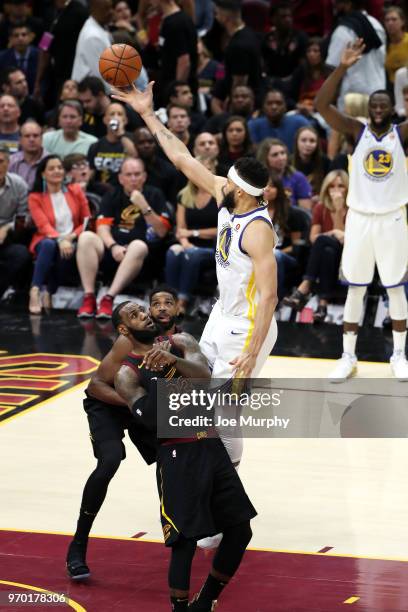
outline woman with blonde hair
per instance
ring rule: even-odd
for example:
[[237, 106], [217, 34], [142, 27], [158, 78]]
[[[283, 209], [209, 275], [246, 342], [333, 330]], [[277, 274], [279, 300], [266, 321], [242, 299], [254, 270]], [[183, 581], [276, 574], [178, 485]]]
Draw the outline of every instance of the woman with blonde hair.
[[[215, 250], [217, 231], [218, 209], [215, 198], [202, 189], [197, 187], [191, 181], [179, 192], [176, 216], [176, 237], [178, 242], [169, 248], [166, 255], [165, 275], [166, 283], [173, 287], [177, 290], [179, 299], [179, 311], [181, 315], [185, 314], [192, 293], [197, 284], [200, 272], [205, 266], [214, 265], [215, 261]], [[215, 161], [209, 158], [197, 157], [211, 172], [215, 172]]]
[[310, 235], [311, 249], [307, 265], [306, 272], [300, 285], [291, 295], [283, 300], [284, 304], [297, 311], [301, 311], [311, 296], [311, 291], [314, 285], [319, 299], [319, 305], [313, 317], [315, 323], [323, 322], [327, 314], [327, 306], [336, 286], [344, 240], [345, 219], [347, 211], [346, 202], [349, 180], [347, 173], [342, 170], [333, 170], [324, 179], [320, 194], [320, 202], [314, 207]]

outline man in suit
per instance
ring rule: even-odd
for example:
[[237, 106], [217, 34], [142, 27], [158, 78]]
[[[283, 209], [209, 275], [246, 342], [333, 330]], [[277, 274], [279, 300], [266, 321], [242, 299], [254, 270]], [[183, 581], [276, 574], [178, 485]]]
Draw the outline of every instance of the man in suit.
[[14, 66], [22, 71], [26, 77], [30, 95], [33, 92], [38, 62], [38, 49], [30, 44], [33, 34], [27, 23], [13, 24], [10, 29], [9, 42], [9, 48], [0, 53], [0, 69], [1, 71], [10, 66]]

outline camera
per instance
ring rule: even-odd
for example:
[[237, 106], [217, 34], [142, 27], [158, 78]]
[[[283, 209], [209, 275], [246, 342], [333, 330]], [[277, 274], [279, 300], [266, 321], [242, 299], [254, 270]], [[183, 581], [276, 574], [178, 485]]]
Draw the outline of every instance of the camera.
[[119, 120], [117, 119], [111, 119], [109, 122], [109, 128], [113, 131], [117, 131], [119, 128]]

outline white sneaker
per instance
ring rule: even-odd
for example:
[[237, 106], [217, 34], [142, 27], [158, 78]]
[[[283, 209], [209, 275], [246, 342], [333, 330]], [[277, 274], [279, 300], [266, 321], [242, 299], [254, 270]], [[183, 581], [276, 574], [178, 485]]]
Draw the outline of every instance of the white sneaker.
[[344, 382], [344, 381], [357, 373], [357, 357], [348, 353], [344, 352], [342, 355], [341, 359], [338, 360], [334, 369], [330, 373], [328, 377], [331, 383], [336, 383]]
[[213, 549], [218, 548], [219, 545], [222, 539], [223, 535], [222, 533], [209, 537], [204, 538], [198, 541], [197, 544], [200, 548], [205, 549]]
[[396, 379], [402, 382], [408, 381], [408, 362], [403, 351], [395, 351], [390, 359], [390, 363], [393, 374]]

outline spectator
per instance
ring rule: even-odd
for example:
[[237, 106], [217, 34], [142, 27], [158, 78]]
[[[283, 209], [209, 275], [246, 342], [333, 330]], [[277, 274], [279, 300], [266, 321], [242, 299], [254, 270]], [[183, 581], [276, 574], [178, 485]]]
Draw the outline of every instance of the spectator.
[[112, 0], [91, 0], [90, 5], [90, 15], [84, 24], [78, 36], [72, 73], [72, 79], [76, 80], [78, 83], [87, 76], [99, 76], [99, 71], [98, 63], [100, 55], [104, 49], [112, 44], [112, 37], [107, 28], [108, 24], [112, 21], [113, 13]]
[[42, 141], [42, 129], [40, 125], [33, 120], [28, 120], [20, 127], [20, 150], [12, 155], [10, 159], [9, 171], [18, 175], [23, 178], [27, 185], [29, 190], [33, 188], [36, 172], [39, 164], [49, 153], [43, 148]]
[[228, 37], [228, 42], [224, 53], [225, 77], [222, 81], [218, 81], [213, 92], [213, 99], [211, 105], [214, 114], [224, 111], [224, 102], [236, 85], [248, 85], [253, 91], [257, 97], [261, 86], [261, 53], [259, 41], [256, 35], [242, 20], [240, 0], [215, 0], [215, 19], [224, 29]]
[[294, 169], [289, 163], [288, 149], [284, 143], [277, 139], [265, 139], [258, 148], [257, 155], [257, 159], [266, 165], [269, 170], [274, 170], [281, 179], [284, 185], [286, 193], [290, 199], [292, 205], [296, 205], [306, 209], [310, 210], [312, 206], [312, 190], [310, 184], [304, 174]]
[[38, 49], [30, 44], [31, 38], [31, 30], [25, 23], [11, 26], [10, 31], [9, 48], [0, 53], [0, 71], [10, 66], [14, 66], [24, 73], [28, 84], [30, 94], [33, 93], [38, 63], [38, 57], [39, 53]]
[[97, 141], [96, 137], [80, 131], [80, 127], [83, 121], [83, 109], [81, 103], [76, 100], [65, 100], [60, 104], [58, 118], [58, 122], [60, 129], [45, 133], [43, 139], [44, 147], [50, 152], [63, 158], [67, 155], [74, 153], [80, 153], [87, 154], [90, 146]]
[[[217, 229], [218, 208], [215, 198], [201, 188], [197, 188], [190, 180], [185, 188], [180, 192], [177, 207], [177, 225], [176, 236], [178, 243], [170, 247], [167, 252], [165, 274], [166, 282], [177, 290], [179, 299], [179, 314], [185, 314], [189, 302], [198, 282], [200, 273], [205, 266], [214, 266], [215, 248]], [[213, 174], [215, 170], [214, 161], [206, 157], [199, 159]]]
[[278, 239], [275, 250], [275, 255], [278, 268], [278, 298], [281, 300], [283, 298], [289, 275], [294, 273], [299, 268], [298, 253], [298, 246], [302, 241], [303, 237], [308, 231], [310, 224], [304, 212], [298, 207], [292, 206], [281, 179], [274, 170], [270, 170], [270, 176], [268, 185], [264, 192], [264, 196]]
[[306, 53], [305, 57], [295, 69], [287, 82], [282, 83], [286, 90], [289, 98], [295, 103], [298, 109], [302, 110], [305, 104], [309, 107], [310, 101], [314, 99], [324, 81], [330, 73], [331, 69], [324, 61], [322, 51], [322, 43], [321, 39], [315, 37], [308, 40], [306, 47]]
[[219, 62], [211, 58], [211, 54], [200, 38], [197, 43], [197, 68], [198, 90], [200, 94], [208, 95], [211, 91], [218, 79], [224, 76], [223, 69]]
[[123, 30], [127, 32], [133, 36], [136, 34], [136, 23], [135, 18], [132, 18], [132, 11], [127, 1], [121, 0], [114, 0], [113, 13], [113, 22], [115, 30]]
[[106, 135], [106, 124], [104, 120], [105, 113], [111, 101], [106, 94], [105, 87], [101, 79], [95, 76], [87, 76], [78, 85], [78, 97], [84, 108], [84, 120], [81, 129], [85, 132], [100, 138]]
[[248, 120], [253, 116], [255, 105], [255, 98], [254, 93], [250, 87], [243, 85], [238, 85], [232, 88], [229, 104], [227, 111], [219, 113], [208, 119], [204, 127], [205, 130], [214, 134], [221, 134], [227, 119], [233, 115], [238, 115]]
[[74, 61], [76, 46], [79, 34], [88, 16], [88, 10], [80, 0], [71, 0], [67, 4], [66, 0], [54, 0], [54, 13], [50, 21], [48, 30], [42, 38], [39, 45], [40, 53], [39, 62], [33, 94], [37, 97], [41, 97], [42, 93], [41, 87], [47, 73], [52, 73], [50, 86], [55, 87], [55, 91], [59, 91], [66, 80], [71, 78], [72, 69]]
[[217, 158], [219, 154], [219, 146], [217, 140], [214, 135], [207, 132], [202, 132], [197, 135], [194, 142], [194, 146], [193, 153], [195, 157], [205, 158], [209, 157], [213, 159]]
[[61, 90], [58, 101], [57, 106], [47, 113], [45, 122], [47, 127], [56, 128], [58, 127], [58, 121], [59, 109], [62, 102], [66, 100], [79, 100], [78, 86], [77, 82], [71, 79], [67, 79], [62, 85]]
[[334, 0], [340, 20], [331, 37], [328, 52], [326, 63], [336, 68], [340, 63], [341, 55], [346, 46], [353, 43], [359, 38], [363, 38], [365, 43], [363, 58], [348, 70], [341, 83], [338, 104], [339, 109], [344, 111], [344, 97], [347, 92], [369, 94], [377, 90], [384, 89], [386, 84], [384, 64], [385, 60], [385, 49], [386, 35], [383, 27], [376, 19], [362, 10], [364, 0]]
[[91, 214], [91, 218], [87, 228], [94, 230], [96, 229], [96, 220], [99, 213], [101, 201], [103, 196], [106, 192], [106, 188], [103, 184], [93, 180], [91, 170], [86, 156], [81, 154], [72, 154], [64, 157], [63, 164], [66, 175], [66, 181], [70, 184], [79, 184], [83, 191], [87, 199]]
[[347, 173], [341, 170], [333, 170], [325, 177], [320, 194], [320, 202], [314, 207], [310, 237], [312, 247], [308, 260], [306, 272], [302, 282], [292, 295], [284, 299], [284, 304], [300, 312], [309, 299], [312, 287], [316, 282], [316, 292], [319, 298], [319, 305], [313, 317], [315, 323], [319, 323], [325, 320], [327, 313], [327, 306], [338, 282], [338, 276], [344, 240], [345, 217], [347, 213], [346, 200], [349, 181]]
[[23, 71], [13, 66], [9, 66], [2, 74], [2, 89], [4, 93], [12, 95], [18, 102], [20, 109], [20, 114], [19, 121], [22, 125], [27, 119], [34, 119], [43, 126], [44, 122], [44, 108], [42, 103], [29, 95], [29, 90], [27, 80]]
[[195, 22], [197, 33], [199, 37], [204, 37], [206, 33], [210, 30], [213, 24], [214, 17], [214, 13], [212, 0], [195, 0]]
[[43, 307], [48, 309], [52, 307], [52, 294], [56, 291], [60, 279], [64, 279], [69, 271], [75, 268], [75, 243], [90, 215], [87, 199], [79, 185], [70, 185], [64, 189], [64, 170], [61, 159], [55, 155], [50, 155], [41, 161], [37, 169], [36, 177], [33, 189], [29, 196], [29, 208], [36, 230], [30, 245], [30, 250], [36, 257], [30, 295], [29, 308], [30, 314], [40, 314]]
[[127, 117], [125, 109], [122, 104], [115, 102], [108, 105], [105, 112], [103, 121], [107, 130], [107, 134], [96, 142], [89, 148], [88, 155], [88, 159], [96, 180], [114, 187], [118, 186], [118, 175], [125, 157], [134, 157], [136, 154], [135, 146], [130, 138], [125, 135], [125, 130], [127, 123]]
[[190, 131], [190, 127], [191, 123], [189, 115], [186, 109], [182, 106], [174, 104], [169, 104], [167, 111], [168, 116], [167, 125], [168, 129], [179, 138], [191, 151], [193, 144], [193, 136]]
[[253, 147], [246, 121], [242, 117], [236, 116], [231, 116], [226, 122], [223, 129], [218, 160], [221, 171], [221, 175], [225, 176], [232, 165], [241, 157], [253, 156]]
[[[345, 94], [344, 103], [344, 109], [346, 114], [351, 116], [357, 118], [364, 123], [366, 123], [368, 119], [368, 97], [366, 94], [352, 93]], [[331, 129], [328, 140], [327, 147], [327, 154], [330, 159], [334, 159], [339, 153], [346, 149], [348, 153], [353, 153], [354, 148], [349, 152], [349, 144], [347, 141], [347, 137], [333, 129]]]
[[303, 173], [307, 178], [312, 188], [313, 195], [319, 194], [323, 179], [328, 172], [330, 163], [328, 158], [322, 151], [319, 141], [319, 137], [318, 133], [312, 126], [300, 128], [295, 136], [295, 143], [293, 159], [293, 164], [295, 169]]
[[188, 82], [192, 91], [196, 94], [197, 88], [196, 70], [197, 66], [197, 36], [193, 21], [177, 4], [174, 0], [154, 0], [153, 5], [158, 5], [161, 9], [163, 18], [161, 23], [159, 43], [160, 47], [160, 76], [158, 80], [160, 87], [159, 93], [162, 101], [165, 101], [168, 87], [172, 81], [177, 80]]
[[[167, 234], [170, 224], [164, 198], [159, 190], [145, 185], [147, 177], [142, 160], [128, 158], [123, 162], [119, 177], [120, 187], [112, 194], [107, 194], [103, 197], [97, 228], [97, 234], [88, 231], [83, 233], [78, 243], [77, 262], [85, 295], [82, 305], [78, 312], [78, 317], [82, 318], [93, 317], [96, 312], [96, 317], [102, 319], [111, 317], [114, 297], [122, 291], [138, 274], [149, 251], [148, 242], [150, 236], [153, 232], [161, 239]], [[103, 268], [116, 272], [106, 295], [102, 299], [97, 310], [94, 289], [99, 266], [103, 259]]]
[[158, 150], [157, 144], [150, 131], [145, 127], [140, 127], [135, 132], [135, 143], [138, 155], [143, 160], [147, 175], [146, 184], [157, 188], [164, 193], [167, 200], [174, 206], [176, 205], [178, 192], [185, 183], [184, 176], [179, 173], [173, 165], [165, 158], [157, 154]]
[[262, 43], [262, 53], [267, 74], [271, 77], [287, 77], [291, 75], [298, 66], [301, 60], [305, 56], [307, 41], [307, 35], [302, 31], [295, 30], [293, 26], [293, 12], [289, 2], [280, 2], [273, 7], [272, 20], [273, 25], [270, 31], [266, 34]]
[[309, 121], [301, 115], [287, 115], [285, 98], [282, 92], [278, 90], [270, 90], [265, 95], [263, 103], [263, 110], [264, 116], [249, 120], [248, 126], [252, 141], [257, 144], [266, 138], [276, 138], [282, 140], [290, 152], [293, 152], [294, 141], [297, 130], [301, 127], [309, 125]]
[[384, 24], [388, 39], [388, 43], [385, 63], [388, 79], [391, 84], [394, 84], [396, 71], [406, 65], [408, 58], [408, 34], [405, 30], [406, 26], [406, 19], [402, 8], [395, 6], [391, 6], [386, 9], [384, 13]]
[[394, 90], [395, 106], [395, 111], [399, 117], [405, 117], [404, 92], [403, 94], [405, 88], [408, 87], [408, 65], [404, 67], [397, 70], [395, 74]]
[[6, 147], [11, 155], [12, 154], [18, 151], [19, 139], [20, 135], [18, 122], [21, 112], [17, 102], [14, 96], [7, 94], [2, 94], [0, 97], [0, 147]]
[[25, 24], [29, 27], [30, 31], [34, 33], [34, 43], [37, 44], [44, 29], [44, 26], [42, 20], [31, 15], [31, 9], [27, 0], [8, 0], [7, 5], [7, 13], [2, 20], [0, 24], [0, 48], [5, 49], [9, 41], [11, 31], [14, 26]]
[[9, 158], [9, 150], [4, 147], [0, 149], [0, 298], [8, 287], [14, 284], [23, 270], [28, 264], [30, 260], [30, 256], [26, 247], [21, 244], [16, 244], [13, 239], [13, 229], [22, 218], [25, 222], [27, 215], [27, 186], [23, 179], [15, 174], [8, 172]]
[[194, 96], [190, 86], [187, 82], [181, 81], [174, 81], [169, 86], [169, 104], [173, 105], [177, 105], [185, 108], [190, 115], [191, 129], [193, 133], [199, 133], [201, 130], [205, 122], [205, 116], [200, 112], [193, 111], [194, 101]]

